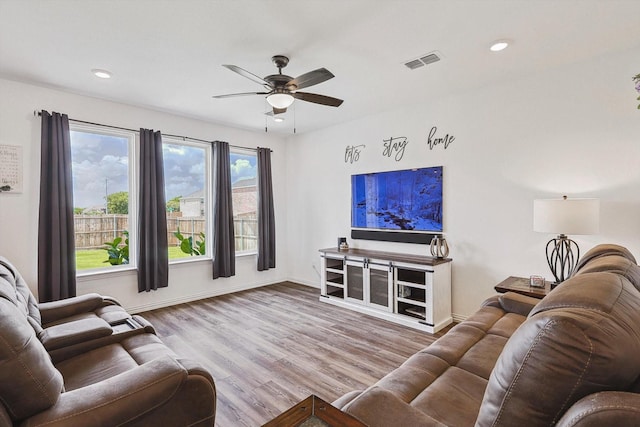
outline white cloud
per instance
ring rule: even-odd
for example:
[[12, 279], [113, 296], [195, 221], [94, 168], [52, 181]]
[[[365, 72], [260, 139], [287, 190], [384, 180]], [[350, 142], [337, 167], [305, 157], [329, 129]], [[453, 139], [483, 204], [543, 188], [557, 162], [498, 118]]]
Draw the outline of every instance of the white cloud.
[[242, 179], [249, 178], [254, 178], [256, 175], [256, 167], [251, 165], [250, 161], [246, 159], [242, 158], [237, 158], [235, 162], [230, 165], [231, 173], [231, 181], [235, 182]]

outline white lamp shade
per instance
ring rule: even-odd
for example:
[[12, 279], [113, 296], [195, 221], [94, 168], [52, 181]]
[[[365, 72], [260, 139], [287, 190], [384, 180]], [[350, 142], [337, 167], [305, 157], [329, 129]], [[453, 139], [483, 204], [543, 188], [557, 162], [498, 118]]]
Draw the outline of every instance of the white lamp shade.
[[275, 93], [267, 96], [267, 102], [273, 107], [279, 109], [284, 109], [289, 107], [294, 101], [294, 97], [287, 93]]
[[582, 235], [595, 234], [599, 232], [599, 220], [600, 204], [599, 199], [539, 199], [534, 201], [534, 215], [533, 225], [534, 231], [553, 234], [578, 235]]

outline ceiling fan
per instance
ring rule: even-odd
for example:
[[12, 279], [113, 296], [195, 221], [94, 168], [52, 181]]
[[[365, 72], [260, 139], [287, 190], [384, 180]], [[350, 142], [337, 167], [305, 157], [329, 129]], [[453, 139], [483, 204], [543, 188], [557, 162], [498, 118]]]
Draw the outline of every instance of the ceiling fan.
[[230, 94], [213, 96], [213, 98], [223, 98], [252, 95], [266, 95], [266, 99], [273, 109], [268, 115], [274, 115], [286, 112], [288, 107], [297, 99], [304, 101], [328, 106], [337, 107], [343, 103], [343, 100], [328, 96], [305, 92], [299, 92], [298, 90], [321, 83], [334, 77], [332, 73], [323, 67], [301, 75], [295, 78], [282, 74], [282, 68], [286, 67], [289, 62], [289, 58], [282, 55], [277, 55], [272, 57], [272, 61], [278, 69], [278, 74], [274, 74], [261, 78], [235, 65], [222, 65], [225, 67], [263, 86], [267, 91]]

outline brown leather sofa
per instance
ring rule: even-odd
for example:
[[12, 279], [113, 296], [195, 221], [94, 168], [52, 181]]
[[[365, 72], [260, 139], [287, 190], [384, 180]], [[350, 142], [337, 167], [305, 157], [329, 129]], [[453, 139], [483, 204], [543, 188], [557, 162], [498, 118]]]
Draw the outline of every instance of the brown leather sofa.
[[140, 316], [131, 316], [113, 300], [95, 294], [52, 303], [38, 304], [15, 268], [4, 257], [0, 260], [0, 426], [160, 426], [214, 426], [216, 398], [215, 384], [209, 373], [192, 361], [179, 358], [155, 335], [153, 327]]
[[404, 426], [640, 426], [640, 269], [630, 251], [615, 245], [600, 245], [586, 253], [569, 280], [562, 283], [541, 301], [510, 293], [488, 299], [477, 312], [453, 328], [433, 344], [410, 357], [404, 364], [364, 391], [351, 392], [334, 402], [335, 406], [355, 416], [371, 427]]

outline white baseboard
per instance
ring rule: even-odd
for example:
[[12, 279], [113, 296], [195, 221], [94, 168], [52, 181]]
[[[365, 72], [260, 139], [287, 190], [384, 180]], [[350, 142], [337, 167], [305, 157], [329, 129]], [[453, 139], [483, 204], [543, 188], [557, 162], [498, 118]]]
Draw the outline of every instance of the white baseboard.
[[[311, 281], [295, 278], [289, 278], [285, 280], [277, 280], [272, 282], [262, 283], [257, 283], [241, 286], [230, 287], [223, 290], [219, 289], [209, 292], [204, 292], [200, 293], [153, 303], [124, 307], [129, 312], [133, 314], [172, 306], [227, 294], [243, 291], [260, 287], [267, 286], [288, 281], [317, 289], [320, 289], [319, 283], [315, 281]], [[459, 323], [467, 319], [469, 317], [453, 313], [452, 316], [454, 322]]]
[[457, 314], [453, 313], [452, 315], [454, 322], [459, 323], [467, 319], [468, 316], [464, 316]]
[[165, 300], [158, 302], [133, 306], [124, 307], [129, 313], [134, 314], [152, 310], [195, 301], [242, 291], [271, 285], [284, 282], [281, 280], [276, 280], [276, 281], [264, 283], [256, 283], [248, 285], [225, 288], [224, 290], [218, 289], [211, 292], [206, 292]]
[[320, 285], [318, 281], [311, 281], [300, 279], [290, 278], [286, 280], [295, 283], [300, 284], [318, 289], [320, 289]]

